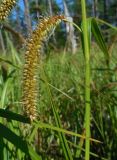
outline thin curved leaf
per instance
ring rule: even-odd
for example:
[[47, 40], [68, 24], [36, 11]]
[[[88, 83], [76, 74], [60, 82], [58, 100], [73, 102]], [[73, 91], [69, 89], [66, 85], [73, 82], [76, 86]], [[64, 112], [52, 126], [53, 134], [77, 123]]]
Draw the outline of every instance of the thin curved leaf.
[[107, 47], [102, 35], [96, 20], [95, 18], [92, 18], [92, 24], [91, 22], [92, 32], [98, 45], [103, 52], [104, 53], [107, 65], [109, 65], [109, 55]]
[[1, 101], [0, 102], [1, 108], [4, 108], [5, 106], [5, 99], [7, 96], [7, 91], [9, 87], [10, 89], [10, 85], [12, 80], [11, 78], [8, 78], [5, 83], [3, 89], [1, 97]]
[[2, 137], [6, 139], [16, 146], [16, 148], [18, 148], [22, 151], [27, 155], [30, 155], [31, 159], [36, 160], [41, 160], [41, 157], [33, 150], [31, 146], [28, 146], [27, 142], [26, 141], [22, 139], [23, 138], [17, 135], [5, 126], [4, 125], [0, 123], [0, 130], [3, 132], [0, 132], [0, 137]]
[[[57, 127], [61, 128], [61, 123], [60, 118], [57, 111], [56, 110], [56, 106], [54, 101], [53, 100], [51, 90], [49, 85], [48, 84], [47, 78], [45, 73], [43, 69], [43, 78], [47, 87], [47, 91], [50, 98], [50, 102], [54, 116], [56, 125], [57, 125]], [[73, 160], [71, 152], [65, 136], [63, 132], [58, 132], [58, 133], [60, 140], [64, 155], [65, 155], [65, 159], [68, 160]]]
[[14, 120], [25, 123], [30, 123], [30, 119], [25, 117], [26, 116], [19, 115], [21, 114], [14, 113], [10, 111], [2, 109], [0, 109], [0, 117], [3, 117], [8, 119], [9, 120]]
[[106, 25], [112, 29], [117, 31], [117, 27], [116, 27], [105, 21], [101, 19], [97, 18], [95, 18], [95, 20], [101, 23]]
[[16, 146], [16, 147], [20, 149], [27, 154], [29, 154], [27, 143], [20, 137], [18, 136], [13, 132], [5, 126], [4, 125], [0, 123], [0, 127], [1, 133], [0, 131], [0, 136], [6, 139]]
[[[70, 131], [57, 127], [53, 126], [49, 124], [44, 123], [39, 121], [35, 122], [37, 123], [34, 122], [34, 124], [37, 128], [37, 126], [40, 128], [45, 128], [50, 129], [63, 133], [74, 136], [79, 137], [85, 139], [86, 137], [80, 134], [78, 134], [74, 132]], [[98, 140], [91, 138], [90, 137], [90, 141], [92, 141], [98, 143], [103, 143]]]

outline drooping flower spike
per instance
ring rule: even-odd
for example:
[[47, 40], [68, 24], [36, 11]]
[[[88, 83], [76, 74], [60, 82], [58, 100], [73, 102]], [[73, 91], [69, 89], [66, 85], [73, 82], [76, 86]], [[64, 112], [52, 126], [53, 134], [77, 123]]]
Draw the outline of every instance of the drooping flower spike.
[[35, 120], [37, 116], [37, 109], [36, 111], [37, 106], [38, 90], [37, 70], [38, 65], [40, 61], [40, 54], [42, 46], [42, 42], [46, 39], [51, 30], [57, 26], [61, 21], [65, 19], [65, 17], [61, 15], [57, 15], [57, 16], [48, 17], [43, 19], [39, 24], [32, 34], [31, 38], [27, 40], [27, 50], [25, 54], [25, 62], [23, 72], [23, 103], [24, 111], [27, 117], [29, 117], [31, 121]]
[[16, 0], [3, 0], [0, 5], [0, 20], [3, 20], [7, 17], [14, 6], [16, 2]]

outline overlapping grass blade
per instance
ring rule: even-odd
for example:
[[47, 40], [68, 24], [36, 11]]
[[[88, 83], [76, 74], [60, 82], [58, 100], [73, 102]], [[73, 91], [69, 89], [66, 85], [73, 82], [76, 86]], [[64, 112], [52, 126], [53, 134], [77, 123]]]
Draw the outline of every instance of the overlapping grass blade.
[[32, 160], [42, 160], [41, 156], [40, 156], [34, 151], [32, 147], [28, 146], [30, 156]]
[[[90, 155], [94, 157], [92, 158], [96, 157], [94, 158], [98, 158], [102, 160], [109, 160], [109, 159], [102, 157], [101, 157], [98, 155], [92, 152], [90, 152]], [[85, 152], [85, 149], [76, 145], [77, 144], [73, 144], [73, 143], [69, 141], [67, 142], [76, 148], [84, 152]], [[76, 158], [78, 158], [77, 155]]]
[[4, 62], [18, 69], [20, 68], [16, 65], [14, 64], [12, 64], [14, 63], [2, 57], [0, 57], [0, 62]]
[[[50, 87], [48, 84], [48, 83], [45, 72], [44, 71], [45, 70], [42, 70], [43, 72], [43, 79], [45, 82], [46, 87], [48, 94], [50, 98], [50, 102], [54, 116], [56, 125], [57, 125], [57, 127], [61, 128], [61, 124], [59, 116], [56, 110], [55, 103], [52, 98], [52, 95]], [[73, 160], [71, 152], [69, 147], [65, 136], [64, 133], [62, 133], [58, 132], [58, 133], [60, 140], [61, 144], [65, 157], [66, 160]]]
[[98, 22], [99, 22], [106, 25], [112, 29], [117, 31], [117, 27], [112, 25], [109, 23], [101, 19], [97, 18], [92, 18], [94, 19]]
[[108, 66], [109, 64], [109, 56], [108, 49], [105, 42], [100, 30], [97, 22], [93, 17], [92, 20], [92, 24], [91, 22], [92, 32], [94, 36], [96, 41], [100, 48], [103, 52], [105, 56], [105, 59]]
[[10, 90], [10, 86], [12, 79], [13, 78], [8, 78], [5, 83], [3, 87], [3, 89], [1, 97], [1, 101], [0, 102], [1, 108], [5, 108], [5, 101], [8, 93], [7, 90], [11, 91]]
[[2, 124], [0, 122], [0, 129], [2, 132], [1, 131], [0, 136], [6, 139], [12, 143], [18, 148], [19, 148], [24, 152], [27, 154], [29, 154], [27, 143], [20, 137], [18, 136], [13, 132], [6, 127]]
[[11, 40], [9, 37], [7, 32], [5, 32], [5, 33], [7, 44], [11, 52], [12, 59], [12, 63], [16, 66], [18, 65], [16, 64], [22, 65], [22, 63], [18, 55], [18, 53], [17, 53], [12, 41]]
[[[39, 121], [35, 121], [37, 122], [34, 122], [34, 125], [36, 129], [39, 128], [46, 128], [54, 130], [60, 132], [64, 132], [62, 133], [68, 134], [70, 135], [79, 137], [85, 139], [85, 136], [78, 134], [74, 132], [69, 131], [58, 127], [53, 126], [49, 124], [44, 123]], [[30, 123], [30, 119], [25, 117], [26, 116], [19, 115], [21, 114], [13, 113], [13, 112], [2, 109], [0, 109], [0, 117], [3, 117], [8, 119], [9, 120], [14, 120], [25, 123]], [[95, 142], [97, 143], [101, 143], [101, 142], [92, 138], [90, 138], [90, 140]], [[34, 135], [33, 133], [32, 138]]]
[[21, 114], [14, 113], [10, 111], [2, 109], [0, 109], [0, 117], [3, 117], [8, 119], [9, 120], [14, 120], [25, 123], [30, 123], [30, 119], [25, 117], [26, 116], [19, 115]]
[[[85, 136], [80, 134], [70, 131], [57, 127], [53, 126], [49, 124], [44, 123], [39, 121], [38, 121], [35, 123], [34, 124], [37, 129], [37, 125], [39, 128], [44, 128], [54, 130], [58, 132], [64, 133], [69, 135], [78, 137], [84, 139], [87, 137]], [[90, 141], [98, 143], [103, 143], [95, 139], [91, 138], [90, 137]]]
[[33, 147], [29, 147], [26, 141], [24, 140], [19, 136], [18, 136], [13, 132], [2, 124], [0, 122], [0, 129], [2, 132], [1, 131], [0, 136], [6, 139], [16, 146], [16, 148], [18, 148], [22, 151], [27, 155], [30, 155], [31, 156], [33, 160], [41, 160], [41, 157], [31, 148]]

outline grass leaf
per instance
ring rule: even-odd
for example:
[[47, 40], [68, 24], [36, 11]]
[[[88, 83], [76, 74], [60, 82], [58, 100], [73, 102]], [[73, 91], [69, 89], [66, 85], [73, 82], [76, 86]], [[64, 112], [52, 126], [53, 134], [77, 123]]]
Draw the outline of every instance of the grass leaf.
[[[36, 124], [34, 121], [34, 125], [37, 127], [38, 126], [40, 128], [46, 128], [54, 130], [58, 132], [60, 132], [70, 135], [75, 136], [80, 138], [85, 139], [86, 137], [80, 134], [78, 134], [74, 132], [70, 131], [57, 127], [53, 126], [49, 124], [44, 123], [39, 121], [36, 121]], [[92, 141], [98, 143], [103, 143], [99, 141], [98, 140], [91, 138], [90, 137], [90, 141]]]
[[2, 124], [0, 122], [0, 130], [3, 132], [0, 132], [0, 136], [6, 139], [16, 146], [16, 147], [20, 149], [27, 154], [29, 154], [27, 143], [20, 137], [18, 136], [13, 132], [6, 127]]
[[92, 25], [91, 23], [92, 28], [92, 32], [98, 45], [103, 52], [105, 56], [105, 59], [108, 66], [109, 63], [109, 55], [107, 47], [103, 37], [100, 30], [96, 20], [93, 18], [92, 19]]
[[[48, 94], [50, 98], [50, 102], [54, 116], [56, 125], [57, 125], [57, 127], [61, 128], [61, 124], [59, 116], [56, 110], [55, 103], [52, 98], [52, 95], [50, 87], [48, 84], [47, 78], [45, 73], [43, 69], [43, 79], [45, 82]], [[60, 139], [61, 145], [65, 156], [66, 160], [73, 160], [71, 152], [69, 147], [65, 136], [64, 133], [60, 133], [60, 131], [58, 134]]]
[[25, 153], [25, 154], [30, 155], [33, 160], [41, 160], [41, 157], [33, 150], [31, 146], [29, 147], [26, 141], [22, 139], [22, 137], [17, 135], [9, 129], [2, 124], [0, 122], [0, 129], [2, 132], [1, 131], [0, 136], [6, 139], [16, 146], [16, 148], [18, 148]]
[[30, 123], [30, 119], [25, 117], [26, 116], [19, 115], [21, 114], [14, 113], [10, 111], [2, 109], [0, 109], [0, 117], [2, 117], [6, 118], [10, 120], [14, 120], [25, 123]]

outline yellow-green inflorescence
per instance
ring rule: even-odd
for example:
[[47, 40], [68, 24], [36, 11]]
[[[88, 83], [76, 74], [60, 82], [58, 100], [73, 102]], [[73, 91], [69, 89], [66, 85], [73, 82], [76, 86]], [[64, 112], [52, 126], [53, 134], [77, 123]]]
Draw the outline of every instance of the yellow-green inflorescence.
[[43, 40], [45, 40], [49, 32], [52, 29], [59, 23], [66, 18], [63, 17], [65, 16], [59, 15], [51, 17], [45, 18], [39, 23], [39, 24], [32, 34], [31, 38], [27, 40], [27, 50], [25, 54], [25, 61], [23, 73], [23, 103], [24, 111], [27, 117], [29, 117], [31, 121], [35, 120], [37, 116], [37, 109], [36, 111], [37, 106], [38, 88], [37, 73], [37, 69], [40, 59], [40, 54]]
[[16, 2], [16, 0], [3, 0], [0, 4], [0, 20], [4, 20], [9, 14], [11, 10], [14, 6]]

